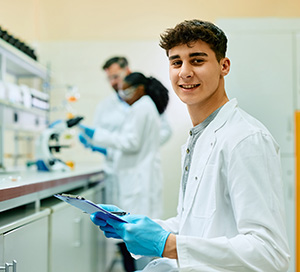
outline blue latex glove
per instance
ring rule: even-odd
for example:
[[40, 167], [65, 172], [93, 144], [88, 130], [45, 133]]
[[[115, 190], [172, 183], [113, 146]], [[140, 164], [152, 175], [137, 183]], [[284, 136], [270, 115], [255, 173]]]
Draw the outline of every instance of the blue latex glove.
[[[107, 218], [103, 213], [97, 212], [92, 214], [91, 214], [90, 218], [95, 225], [99, 226], [102, 231], [103, 231], [105, 236], [108, 238], [112, 238], [121, 239], [121, 237], [115, 232], [114, 228], [107, 223]], [[116, 206], [112, 205], [109, 205], [99, 204], [97, 205], [104, 209], [111, 212], [114, 211], [121, 212], [125, 212]]]
[[102, 147], [96, 146], [91, 146], [92, 151], [97, 152], [99, 152], [105, 155], [106, 157], [107, 153], [107, 149]]
[[91, 128], [88, 127], [80, 124], [79, 126], [82, 131], [90, 138], [92, 139], [94, 135], [95, 131], [95, 129]]
[[119, 222], [113, 219], [108, 218], [106, 222], [110, 227], [114, 229], [116, 234], [123, 239], [129, 252], [138, 255], [148, 256], [155, 257], [162, 257], [166, 241], [170, 233], [162, 228], [162, 227], [147, 217], [142, 215], [132, 215], [128, 214], [123, 216], [123, 217], [128, 223]]
[[79, 140], [86, 148], [90, 148], [91, 146], [91, 145], [83, 135], [81, 132], [78, 136]]

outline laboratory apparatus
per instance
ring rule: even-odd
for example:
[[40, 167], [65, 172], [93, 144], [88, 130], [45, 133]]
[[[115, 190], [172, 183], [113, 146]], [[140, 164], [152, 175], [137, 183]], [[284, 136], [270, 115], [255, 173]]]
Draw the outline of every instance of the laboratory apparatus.
[[[83, 117], [75, 117], [67, 120], [58, 120], [54, 122], [45, 130], [41, 134], [37, 140], [36, 145], [36, 159], [35, 163], [39, 171], [69, 171], [70, 167], [64, 162], [60, 159], [54, 156], [54, 152], [60, 152], [61, 148], [67, 148], [71, 146], [66, 145], [62, 145], [59, 143], [60, 137], [66, 130], [79, 124]], [[50, 143], [54, 142], [54, 144]]]

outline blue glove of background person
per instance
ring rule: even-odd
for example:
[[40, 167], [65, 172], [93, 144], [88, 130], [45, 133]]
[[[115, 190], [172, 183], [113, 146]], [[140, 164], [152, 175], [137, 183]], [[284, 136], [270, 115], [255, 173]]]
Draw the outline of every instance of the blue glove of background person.
[[80, 124], [79, 126], [88, 137], [92, 139], [94, 135], [95, 131], [95, 129], [91, 128], [88, 127]]
[[91, 146], [91, 145], [83, 135], [81, 132], [78, 136], [79, 140], [86, 148], [90, 148]]
[[[104, 214], [100, 212], [96, 212], [96, 213], [91, 214], [90, 218], [95, 225], [99, 226], [102, 231], [103, 231], [105, 236], [108, 238], [112, 238], [121, 239], [121, 238], [109, 224], [107, 224], [107, 218]], [[125, 212], [116, 206], [110, 205], [99, 204], [97, 205], [104, 209], [111, 212]]]
[[97, 152], [99, 152], [105, 155], [106, 157], [107, 153], [107, 149], [102, 147], [96, 146], [91, 146], [92, 151]]
[[128, 214], [121, 217], [129, 223], [125, 223], [109, 218], [107, 219], [107, 223], [110, 227], [114, 229], [116, 234], [123, 239], [129, 252], [138, 255], [148, 256], [155, 257], [162, 257], [166, 241], [170, 233], [162, 228], [161, 226], [153, 221], [149, 218], [145, 216], [141, 215], [132, 215]]

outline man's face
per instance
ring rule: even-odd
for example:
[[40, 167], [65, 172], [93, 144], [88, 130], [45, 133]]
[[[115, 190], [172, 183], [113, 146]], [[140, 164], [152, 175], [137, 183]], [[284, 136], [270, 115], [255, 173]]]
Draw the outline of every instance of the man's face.
[[225, 91], [224, 89], [223, 78], [229, 71], [230, 64], [229, 60], [225, 58], [218, 62], [214, 52], [207, 43], [201, 41], [197, 41], [190, 47], [185, 44], [177, 46], [169, 50], [169, 65], [170, 79], [174, 90], [178, 97], [189, 107], [201, 107], [218, 103], [218, 98], [224, 95]]
[[109, 81], [112, 87], [115, 91], [118, 91], [119, 87], [122, 83], [123, 79], [129, 74], [129, 70], [128, 67], [122, 68], [117, 63], [113, 63], [109, 68], [105, 69], [106, 74]]

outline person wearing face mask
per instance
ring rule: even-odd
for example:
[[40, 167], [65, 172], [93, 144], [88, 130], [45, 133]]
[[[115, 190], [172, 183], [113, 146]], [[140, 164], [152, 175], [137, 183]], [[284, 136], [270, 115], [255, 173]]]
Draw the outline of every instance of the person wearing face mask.
[[[129, 105], [123, 101], [119, 94], [119, 88], [121, 87], [124, 77], [130, 74], [131, 72], [127, 58], [120, 56], [115, 56], [108, 59], [104, 64], [102, 68], [105, 72], [108, 80], [114, 92], [110, 95], [98, 103], [94, 116], [93, 127], [103, 128], [111, 132], [119, 131], [124, 123], [128, 111]], [[80, 142], [86, 147], [103, 154], [105, 159], [102, 166], [106, 176], [106, 201], [110, 203], [117, 203], [118, 196], [117, 185], [117, 178], [115, 174], [116, 170], [115, 170], [119, 156], [119, 150], [111, 147], [103, 148], [105, 147], [95, 147], [88, 141], [90, 140], [80, 133], [79, 138]], [[172, 130], [165, 115], [166, 114], [160, 114], [160, 145], [165, 144], [170, 138], [172, 134]]]
[[[160, 162], [160, 116], [166, 109], [169, 99], [168, 91], [161, 82], [152, 77], [146, 77], [142, 73], [134, 72], [125, 77], [123, 82], [119, 91], [119, 97], [130, 106], [123, 125], [119, 131], [113, 132], [101, 127], [91, 128], [80, 124], [80, 126], [85, 137], [89, 139], [90, 143], [95, 147], [99, 146], [107, 148], [113, 148], [121, 151], [120, 157], [118, 161], [117, 171], [118, 175], [120, 192], [120, 197], [118, 202], [124, 207], [136, 213], [142, 213], [157, 218], [161, 218], [161, 198], [162, 178]], [[158, 191], [154, 194], [150, 193], [153, 188]], [[149, 197], [146, 196], [149, 192]]]
[[123, 126], [117, 131], [111, 131], [102, 127], [91, 128], [81, 125], [83, 136], [95, 147], [103, 147], [107, 149], [111, 148], [120, 151], [115, 169], [118, 183], [118, 189], [119, 193], [118, 204], [125, 209], [137, 214], [146, 214], [152, 218], [161, 218], [162, 214], [163, 206], [162, 192], [163, 188], [163, 179], [160, 159], [161, 131], [161, 116], [164, 112], [167, 106], [169, 99], [168, 91], [161, 82], [152, 77], [146, 77], [141, 73], [135, 72], [126, 76], [121, 84], [118, 94], [122, 100], [130, 106], [126, 115]]
[[[94, 127], [102, 127], [112, 132], [119, 130], [123, 123], [128, 110], [128, 105], [118, 96], [118, 89], [124, 77], [131, 73], [128, 61], [124, 56], [115, 56], [110, 58], [103, 64], [102, 68], [112, 88], [113, 92], [108, 96], [99, 102], [95, 110], [93, 124]], [[80, 142], [84, 144], [85, 147], [90, 148], [94, 151], [98, 151], [104, 155], [104, 161], [102, 167], [105, 174], [106, 186], [106, 201], [112, 203], [116, 203], [118, 193], [116, 189], [117, 187], [117, 178], [114, 172], [117, 156], [118, 158], [118, 150], [112, 149], [108, 149], [101, 147], [96, 148], [92, 146], [84, 136], [80, 133], [79, 138]]]
[[[94, 114], [93, 127], [103, 128], [112, 133], [120, 130], [125, 120], [128, 111], [129, 105], [122, 100], [118, 94], [119, 87], [126, 75], [130, 74], [130, 70], [128, 60], [123, 56], [115, 56], [106, 60], [102, 67], [108, 81], [112, 88], [111, 94], [99, 102], [97, 106]], [[99, 165], [105, 173], [105, 202], [110, 203], [118, 203], [118, 178], [116, 174], [116, 169], [120, 152], [118, 149], [110, 148], [105, 148], [100, 146], [94, 147], [83, 134], [79, 134], [79, 141], [87, 148], [89, 148], [93, 151], [102, 153], [104, 159], [102, 165]], [[118, 244], [123, 260], [123, 264], [125, 272], [130, 272], [135, 270], [134, 265], [134, 260], [126, 249], [125, 245], [123, 244]], [[113, 242], [110, 246], [114, 247]]]

